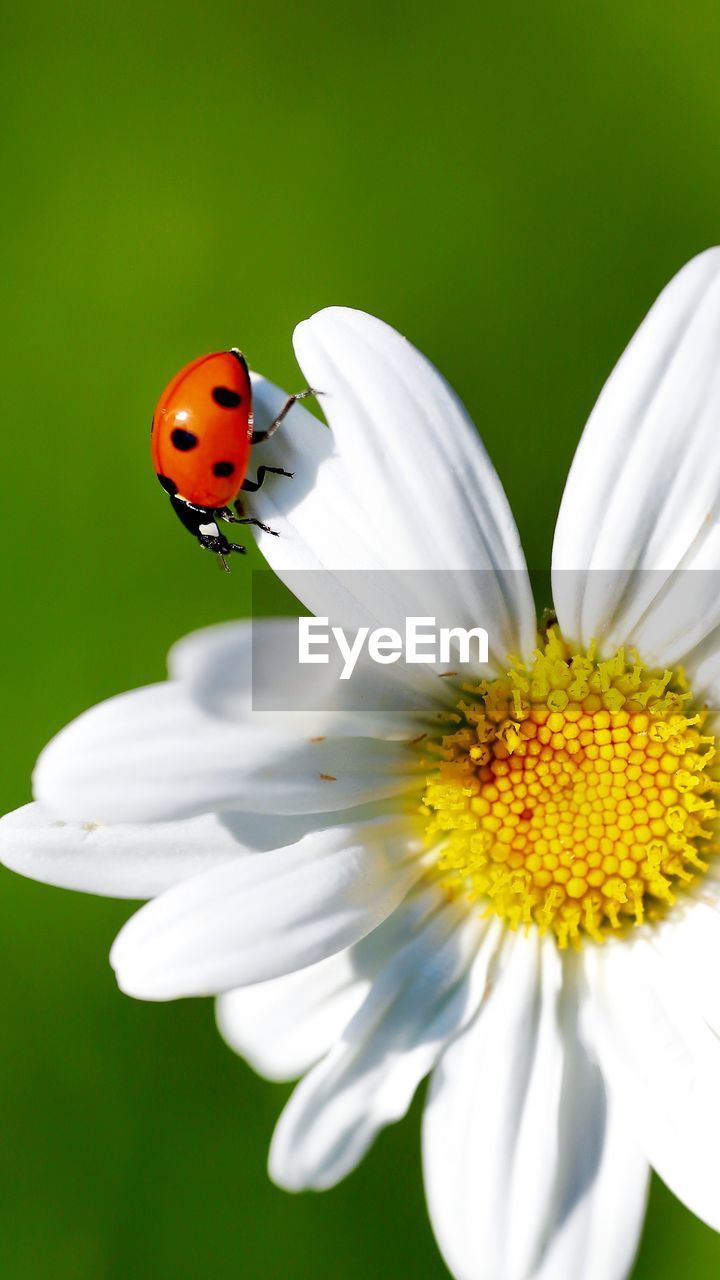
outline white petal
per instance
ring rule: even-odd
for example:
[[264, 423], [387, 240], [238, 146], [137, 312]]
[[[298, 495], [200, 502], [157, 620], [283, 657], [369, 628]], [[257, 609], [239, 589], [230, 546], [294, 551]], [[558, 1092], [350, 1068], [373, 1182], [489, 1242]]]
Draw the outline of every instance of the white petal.
[[218, 1028], [230, 1047], [245, 1058], [257, 1072], [272, 1080], [290, 1080], [298, 1078], [326, 1053], [342, 1033], [364, 997], [369, 981], [356, 973], [352, 961], [353, 948], [342, 951], [306, 968], [283, 976], [228, 992], [218, 998], [216, 1009]]
[[[404, 1115], [421, 1080], [434, 1064], [447, 1041], [472, 1014], [485, 990], [487, 969], [497, 947], [498, 929], [468, 912], [466, 904], [446, 904], [442, 890], [435, 887], [427, 893], [433, 909], [425, 925], [380, 972], [367, 997], [339, 1043], [297, 1087], [276, 1128], [270, 1152], [270, 1174], [278, 1184], [288, 1189], [324, 1189], [337, 1183], [358, 1164], [381, 1128]], [[477, 948], [484, 938], [485, 944], [478, 959]]]
[[[692, 689], [699, 701], [703, 699], [713, 708], [720, 708], [720, 626], [710, 628], [704, 639], [688, 650], [684, 656], [683, 666], [690, 680]], [[697, 608], [693, 606], [693, 616], [697, 616]]]
[[596, 637], [607, 651], [629, 641], [654, 660], [673, 664], [720, 621], [720, 596], [715, 575], [720, 568], [720, 451], [717, 447], [717, 425], [720, 414], [720, 249], [713, 249], [689, 262], [661, 294], [607, 382], [589, 420], [572, 465], [558, 519], [553, 552], [553, 595], [563, 633], [584, 646]]
[[[282, 536], [261, 535], [260, 545], [270, 564], [315, 614], [346, 618], [353, 594], [361, 606], [361, 619], [376, 616], [381, 624], [392, 626], [396, 617], [432, 615], [450, 626], [488, 626], [497, 664], [506, 665], [508, 653], [529, 653], [535, 642], [534, 608], [518, 534], [502, 488], [463, 405], [432, 365], [400, 335], [372, 315], [332, 306], [299, 325], [294, 338], [297, 357], [308, 382], [323, 392], [318, 402], [332, 430], [317, 444], [317, 427], [299, 418], [265, 447], [269, 461], [296, 471], [295, 481], [279, 479], [253, 497], [253, 509]], [[254, 383], [259, 420], [276, 411], [283, 395], [261, 381]]]
[[621, 1125], [598, 1070], [581, 1039], [577, 1019], [577, 993], [551, 940], [515, 937], [508, 958], [502, 957], [491, 995], [470, 1027], [449, 1046], [433, 1076], [425, 1114], [423, 1138], [426, 1191], [432, 1220], [443, 1254], [456, 1280], [612, 1280], [624, 1280], [636, 1246], [644, 1206], [646, 1166]]
[[413, 773], [419, 766], [402, 743], [363, 738], [300, 738], [294, 733], [224, 722], [206, 714], [183, 693], [182, 687], [173, 682], [134, 691], [99, 704], [65, 728], [40, 755], [34, 778], [35, 797], [53, 812], [66, 819], [118, 822], [164, 821], [210, 811], [232, 809], [284, 813], [338, 810], [405, 791], [414, 781]]
[[649, 938], [649, 942], [663, 959], [685, 990], [685, 999], [712, 1028], [716, 1035], [720, 1035], [720, 983], [717, 976], [720, 971], [720, 916], [717, 881], [707, 876], [699, 887], [699, 891], [709, 897], [714, 891], [715, 905], [690, 898], [683, 908], [680, 903], [663, 923], [655, 928]]
[[622, 1096], [628, 1124], [634, 1128], [650, 1162], [675, 1195], [708, 1225], [720, 1230], [720, 1115], [718, 1111], [718, 1079], [720, 1075], [720, 1041], [699, 1013], [685, 974], [677, 972], [642, 936], [637, 940], [626, 939], [588, 952], [586, 962], [598, 1013], [595, 1036], [604, 1069]]
[[365, 997], [374, 978], [389, 960], [423, 924], [428, 914], [427, 890], [414, 888], [391, 915], [357, 944], [312, 966], [285, 976], [231, 991], [217, 998], [217, 1013], [219, 1029], [233, 1049], [248, 1059], [254, 1069], [273, 1079], [295, 1079], [312, 1066], [337, 1043]]
[[121, 988], [138, 998], [162, 1000], [189, 995], [215, 994], [246, 984], [263, 981], [315, 963], [363, 938], [395, 908], [421, 871], [417, 855], [423, 845], [408, 818], [398, 817], [338, 827], [306, 836], [296, 844], [280, 850], [227, 864], [178, 886], [141, 909], [122, 929], [110, 954]]
[[65, 888], [113, 897], [136, 899], [152, 897], [205, 870], [250, 853], [273, 850], [296, 842], [309, 833], [342, 823], [357, 822], [380, 816], [377, 806], [360, 806], [339, 814], [273, 815], [243, 813], [208, 814], [168, 823], [103, 825], [92, 822], [71, 822], [55, 818], [35, 802], [0, 818], [0, 861], [10, 869], [35, 880]]
[[65, 888], [120, 898], [148, 898], [160, 893], [187, 878], [250, 852], [252, 847], [238, 840], [237, 836], [218, 815], [209, 814], [183, 821], [148, 825], [123, 825], [103, 826], [91, 822], [81, 823], [55, 819], [38, 804], [30, 804], [0, 819], [0, 860], [10, 869], [33, 879]]
[[296, 843], [305, 836], [341, 826], [353, 825], [388, 816], [392, 813], [406, 813], [407, 805], [404, 801], [382, 800], [365, 805], [354, 806], [343, 810], [314, 813], [286, 814], [280, 813], [268, 814], [245, 811], [225, 811], [217, 816], [238, 843], [253, 851], [260, 852], [270, 852]]

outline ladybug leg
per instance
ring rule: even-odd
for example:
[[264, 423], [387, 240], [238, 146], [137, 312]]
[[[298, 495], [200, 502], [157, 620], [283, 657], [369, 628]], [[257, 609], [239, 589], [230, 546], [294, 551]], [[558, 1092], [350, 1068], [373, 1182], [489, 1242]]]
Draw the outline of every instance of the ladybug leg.
[[278, 531], [274, 530], [264, 523], [253, 517], [244, 517], [236, 520], [235, 522], [240, 524], [251, 525], [257, 527], [263, 531], [274, 536], [279, 536]]
[[294, 474], [281, 468], [262, 465], [258, 468], [257, 480], [253, 481], [247, 476], [241, 486], [242, 490], [248, 492], [257, 492], [261, 487], [267, 474], [273, 474], [282, 475], [288, 478], [293, 478]]
[[238, 515], [235, 514], [227, 507], [215, 510], [215, 516], [229, 523], [251, 525], [255, 526], [268, 533], [278, 536], [277, 533], [268, 526], [256, 518], [245, 516], [242, 503], [238, 500], [234, 504]]
[[253, 432], [252, 439], [252, 444], [258, 444], [268, 440], [277, 430], [290, 410], [296, 402], [306, 398], [319, 395], [320, 393], [311, 388], [307, 388], [288, 397], [277, 416], [267, 429]]

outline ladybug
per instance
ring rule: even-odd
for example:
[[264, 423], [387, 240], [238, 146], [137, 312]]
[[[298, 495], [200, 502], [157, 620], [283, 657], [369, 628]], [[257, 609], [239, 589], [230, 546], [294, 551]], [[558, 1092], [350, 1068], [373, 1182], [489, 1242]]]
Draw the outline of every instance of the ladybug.
[[268, 440], [279, 427], [295, 401], [314, 394], [309, 388], [289, 397], [267, 430], [254, 431], [251, 381], [246, 360], [238, 349], [201, 356], [183, 367], [167, 385], [160, 398], [152, 420], [151, 437], [152, 460], [158, 479], [182, 523], [204, 548], [218, 554], [221, 566], [227, 571], [226, 554], [246, 552], [245, 546], [230, 543], [218, 527], [218, 521], [254, 525], [269, 533], [276, 533], [257, 519], [245, 516], [238, 494], [242, 491], [257, 492], [268, 473], [290, 477], [294, 474], [277, 467], [259, 466], [256, 481], [247, 476], [252, 445]]

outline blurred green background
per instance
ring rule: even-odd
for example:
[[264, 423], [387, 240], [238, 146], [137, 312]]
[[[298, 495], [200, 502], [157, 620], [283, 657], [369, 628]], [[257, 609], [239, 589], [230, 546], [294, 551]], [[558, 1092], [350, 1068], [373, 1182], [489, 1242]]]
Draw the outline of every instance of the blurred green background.
[[[268, 376], [292, 390], [301, 384], [289, 341], [294, 323], [322, 305], [341, 302], [375, 311], [407, 333], [445, 372], [473, 412], [510, 495], [532, 564], [547, 563], [555, 514], [578, 433], [605, 377], [660, 286], [688, 257], [720, 238], [718, 10], [714, 3], [519, 4], [333, 2], [236, 4], [221, 1], [58, 5], [3, 6], [2, 68], [3, 438], [3, 809], [26, 802], [33, 759], [53, 732], [89, 704], [114, 692], [163, 677], [166, 647], [186, 631], [248, 610], [250, 573], [220, 574], [180, 528], [148, 465], [148, 430], [156, 396], [175, 369], [200, 352], [239, 344]], [[2, 872], [0, 888], [0, 1275], [11, 1278], [280, 1277], [441, 1279], [445, 1274], [426, 1222], [418, 1166], [418, 1113], [384, 1136], [356, 1176], [328, 1196], [289, 1197], [271, 1187], [264, 1172], [267, 1143], [286, 1091], [255, 1078], [215, 1035], [210, 1001], [146, 1007], [118, 994], [105, 956], [130, 906], [51, 890]], [[720, 1242], [656, 1183], [635, 1278], [712, 1276], [720, 1269]]]

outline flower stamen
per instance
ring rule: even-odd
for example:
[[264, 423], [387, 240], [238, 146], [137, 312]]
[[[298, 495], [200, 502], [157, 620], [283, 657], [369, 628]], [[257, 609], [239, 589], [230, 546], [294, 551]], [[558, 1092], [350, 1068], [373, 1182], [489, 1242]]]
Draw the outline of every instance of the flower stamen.
[[422, 802], [429, 843], [439, 849], [439, 867], [448, 890], [465, 894], [516, 929], [536, 924], [542, 933], [553, 932], [561, 949], [589, 939], [602, 943], [607, 934], [657, 919], [708, 867], [707, 857], [716, 851], [715, 737], [702, 732], [706, 713], [694, 706], [683, 672], [648, 670], [633, 651], [621, 649], [610, 659], [598, 660], [593, 649], [573, 654], [558, 633], [551, 629], [529, 668], [517, 662], [500, 678], [464, 687], [453, 731], [423, 749], [433, 751]]

